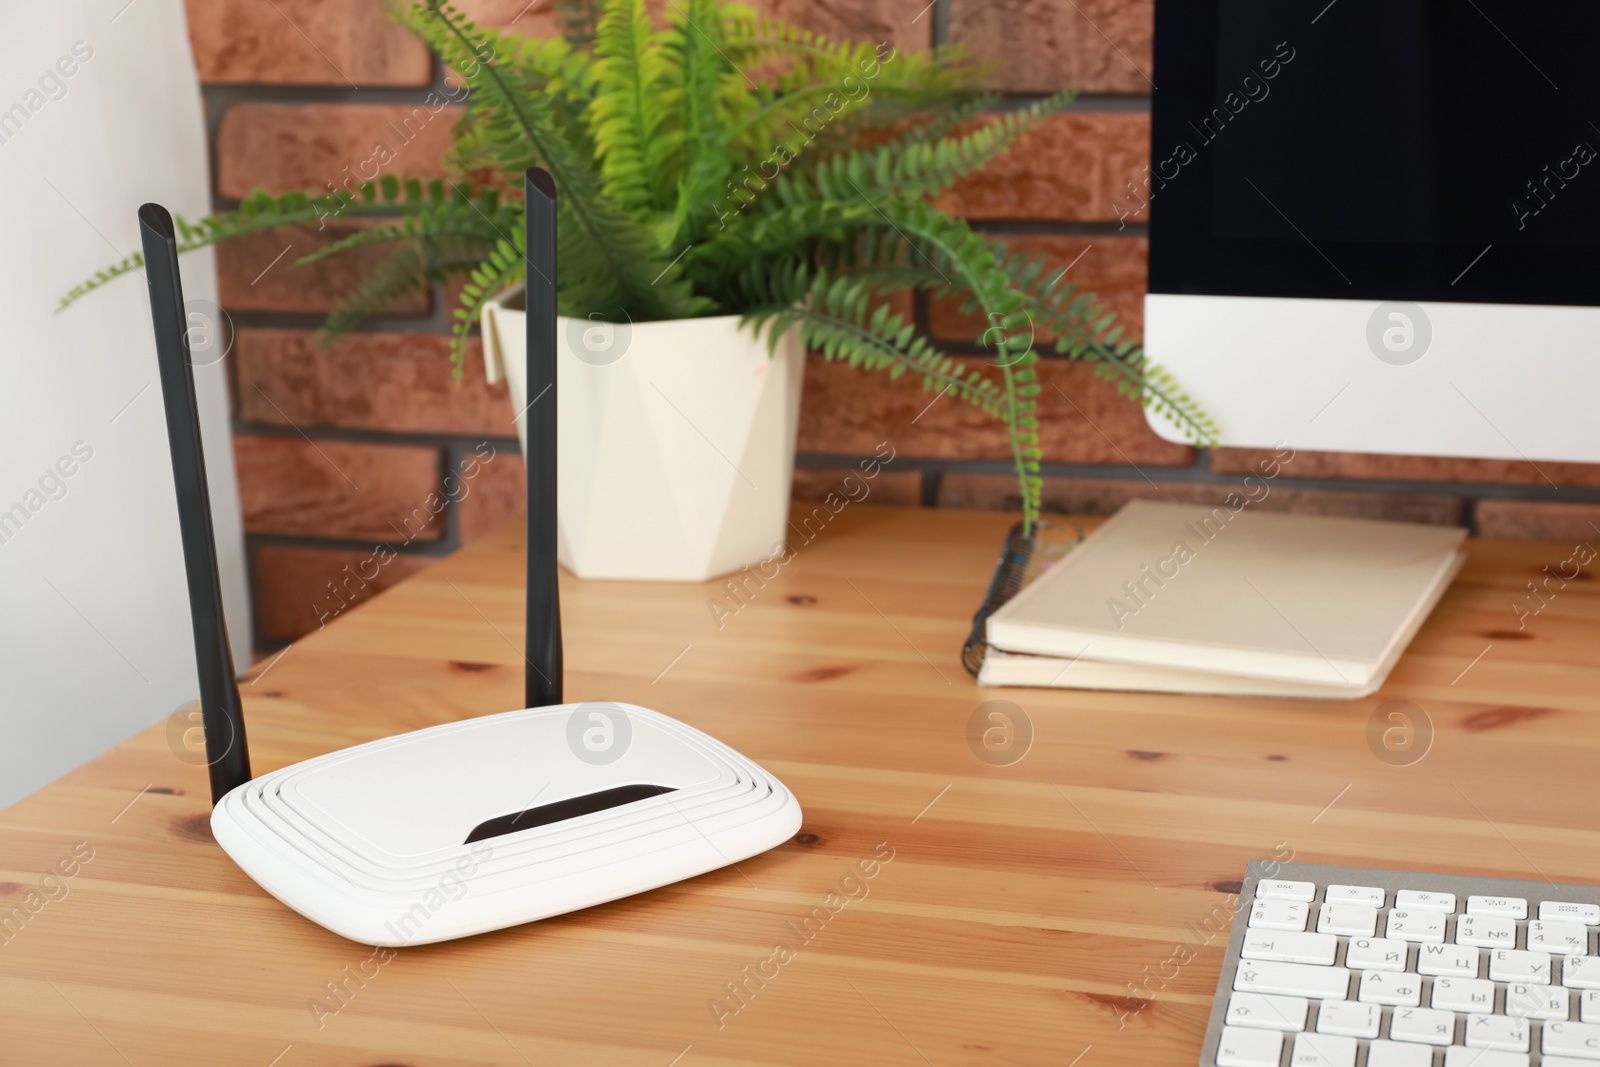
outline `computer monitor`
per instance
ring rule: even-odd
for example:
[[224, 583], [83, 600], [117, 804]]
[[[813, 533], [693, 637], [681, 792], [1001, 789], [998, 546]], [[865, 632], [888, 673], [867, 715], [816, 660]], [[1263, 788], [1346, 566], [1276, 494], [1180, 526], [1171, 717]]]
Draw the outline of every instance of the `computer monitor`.
[[[1125, 221], [1149, 220], [1150, 243], [1145, 348], [1219, 425], [1223, 444], [1507, 459], [1600, 461], [1600, 105], [1600, 5], [1580, 0], [1157, 0], [1151, 167], [1127, 192]], [[1175, 428], [1157, 416], [1151, 425], [1176, 440]]]

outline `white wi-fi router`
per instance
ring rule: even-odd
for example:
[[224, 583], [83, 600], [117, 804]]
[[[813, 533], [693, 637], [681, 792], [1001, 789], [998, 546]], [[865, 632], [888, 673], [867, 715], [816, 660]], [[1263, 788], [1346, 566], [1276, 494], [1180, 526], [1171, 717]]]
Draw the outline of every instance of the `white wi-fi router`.
[[290, 908], [341, 936], [374, 946], [418, 945], [495, 930], [603, 903], [723, 867], [775, 847], [800, 829], [801, 808], [783, 784], [757, 764], [698, 730], [643, 707], [612, 703], [561, 704], [562, 664], [556, 554], [556, 189], [548, 173], [532, 168], [526, 177], [528, 381], [528, 479], [526, 708], [437, 726], [332, 752], [252, 779], [240, 699], [229, 657], [173, 223], [160, 205], [144, 204], [139, 214], [179, 511], [213, 804], [211, 827], [218, 842], [245, 873]]

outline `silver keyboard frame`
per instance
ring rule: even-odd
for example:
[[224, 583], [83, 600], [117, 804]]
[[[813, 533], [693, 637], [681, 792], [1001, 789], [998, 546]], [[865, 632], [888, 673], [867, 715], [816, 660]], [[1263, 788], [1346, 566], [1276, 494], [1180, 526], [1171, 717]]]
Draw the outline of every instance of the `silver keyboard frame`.
[[[1199, 1062], [1200, 1067], [1217, 1067], [1216, 1055], [1247, 929], [1247, 915], [1254, 902], [1256, 886], [1261, 879], [1312, 881], [1319, 889], [1313, 905], [1321, 905], [1327, 884], [1365, 885], [1384, 888], [1388, 895], [1380, 916], [1379, 936], [1397, 890], [1453, 892], [1458, 898], [1458, 913], [1451, 916], [1450, 936], [1469, 895], [1488, 895], [1527, 899], [1529, 919], [1516, 920], [1520, 929], [1537, 916], [1539, 902], [1549, 900], [1600, 905], [1600, 886], [1477, 876], [1261, 860], [1250, 860], [1243, 880]], [[1530, 1066], [1537, 1067], [1541, 1061], [1542, 1022], [1530, 1019]], [[1292, 1054], [1293, 1034], [1286, 1034], [1279, 1067], [1288, 1067]], [[1334, 964], [1342, 965], [1349, 938], [1340, 934], [1340, 951]], [[1434, 1063], [1441, 1063], [1445, 1046], [1434, 1046]], [[1422, 1003], [1430, 1003], [1432, 979], [1422, 976], [1428, 995]], [[1593, 953], [1597, 928], [1591, 927], [1589, 952]], [[1309, 918], [1307, 930], [1315, 930], [1315, 918]], [[1518, 946], [1525, 944], [1525, 934], [1519, 933]], [[1383, 1008], [1386, 1019], [1393, 1009]], [[1319, 908], [1309, 909], [1314, 917]]]

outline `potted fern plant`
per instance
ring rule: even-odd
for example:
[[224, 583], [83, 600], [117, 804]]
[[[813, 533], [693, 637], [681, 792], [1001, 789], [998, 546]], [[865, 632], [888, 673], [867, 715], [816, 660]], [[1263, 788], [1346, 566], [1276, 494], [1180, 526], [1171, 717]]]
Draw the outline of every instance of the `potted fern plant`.
[[[234, 211], [178, 226], [182, 251], [266, 228], [338, 218], [378, 220], [305, 261], [379, 244], [395, 249], [329, 318], [323, 333], [333, 337], [410, 289], [465, 278], [454, 317], [457, 374], [470, 330], [482, 323], [489, 375], [510, 372], [515, 411], [539, 400], [522, 392], [520, 288], [524, 267], [520, 173], [533, 164], [548, 169], [559, 187], [560, 519], [563, 563], [581, 577], [704, 579], [768, 557], [784, 542], [803, 364], [807, 349], [971, 403], [1006, 423], [1026, 522], [1037, 517], [1040, 485], [1035, 337], [1049, 336], [1057, 354], [1092, 361], [1100, 375], [1204, 442], [1212, 427], [1094, 300], [932, 206], [930, 198], [1006, 149], [1021, 133], [1071, 100], [1065, 92], [985, 121], [994, 96], [974, 90], [977, 69], [949, 50], [904, 55], [885, 45], [834, 43], [719, 0], [674, 1], [658, 29], [643, 0], [597, 0], [566, 36], [544, 40], [480, 28], [442, 0], [394, 11], [471, 89], [443, 182], [384, 178], [324, 195], [255, 193]], [[981, 338], [993, 357], [975, 368], [945, 355], [885, 301], [910, 287], [957, 299], [989, 323]], [[137, 254], [71, 291], [62, 304], [141, 264]]]

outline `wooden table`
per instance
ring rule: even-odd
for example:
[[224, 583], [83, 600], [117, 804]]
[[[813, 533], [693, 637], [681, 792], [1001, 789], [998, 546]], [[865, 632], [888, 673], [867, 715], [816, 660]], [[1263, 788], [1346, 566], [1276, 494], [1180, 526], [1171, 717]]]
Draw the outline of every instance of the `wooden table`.
[[[1475, 542], [1466, 568], [1378, 697], [1349, 704], [975, 688], [957, 655], [1009, 516], [849, 506], [718, 630], [707, 602], [721, 587], [563, 581], [569, 699], [611, 698], [653, 706], [710, 732], [761, 762], [798, 794], [806, 822], [793, 842], [728, 870], [589, 911], [453, 943], [405, 949], [387, 963], [289, 912], [244, 877], [210, 839], [204, 771], [177, 758], [159, 724], [0, 814], [0, 910], [20, 906], [60, 860], [76, 872], [0, 946], [0, 1063], [234, 1067], [335, 1065], [588, 1064], [699, 1067], [712, 1064], [1175, 1065], [1195, 1063], [1237, 882], [1247, 859], [1291, 852], [1300, 860], [1600, 881], [1593, 782], [1600, 745], [1600, 600], [1585, 573], [1519, 629], [1511, 601], [1540, 567], [1567, 559], [1572, 546]], [[243, 688], [257, 772], [367, 739], [521, 704], [522, 539], [515, 523], [348, 614], [255, 670]], [[1011, 699], [1032, 723], [1032, 748], [1010, 766], [978, 758], [968, 738], [975, 709], [992, 699]], [[1432, 749], [1409, 767], [1376, 756], [1368, 725], [1385, 702], [1405, 699], [1432, 723]], [[792, 926], [842, 888], [857, 894], [805, 942]], [[846, 881], [861, 860], [893, 852], [869, 880]], [[726, 985], [774, 969], [737, 1002]]]

